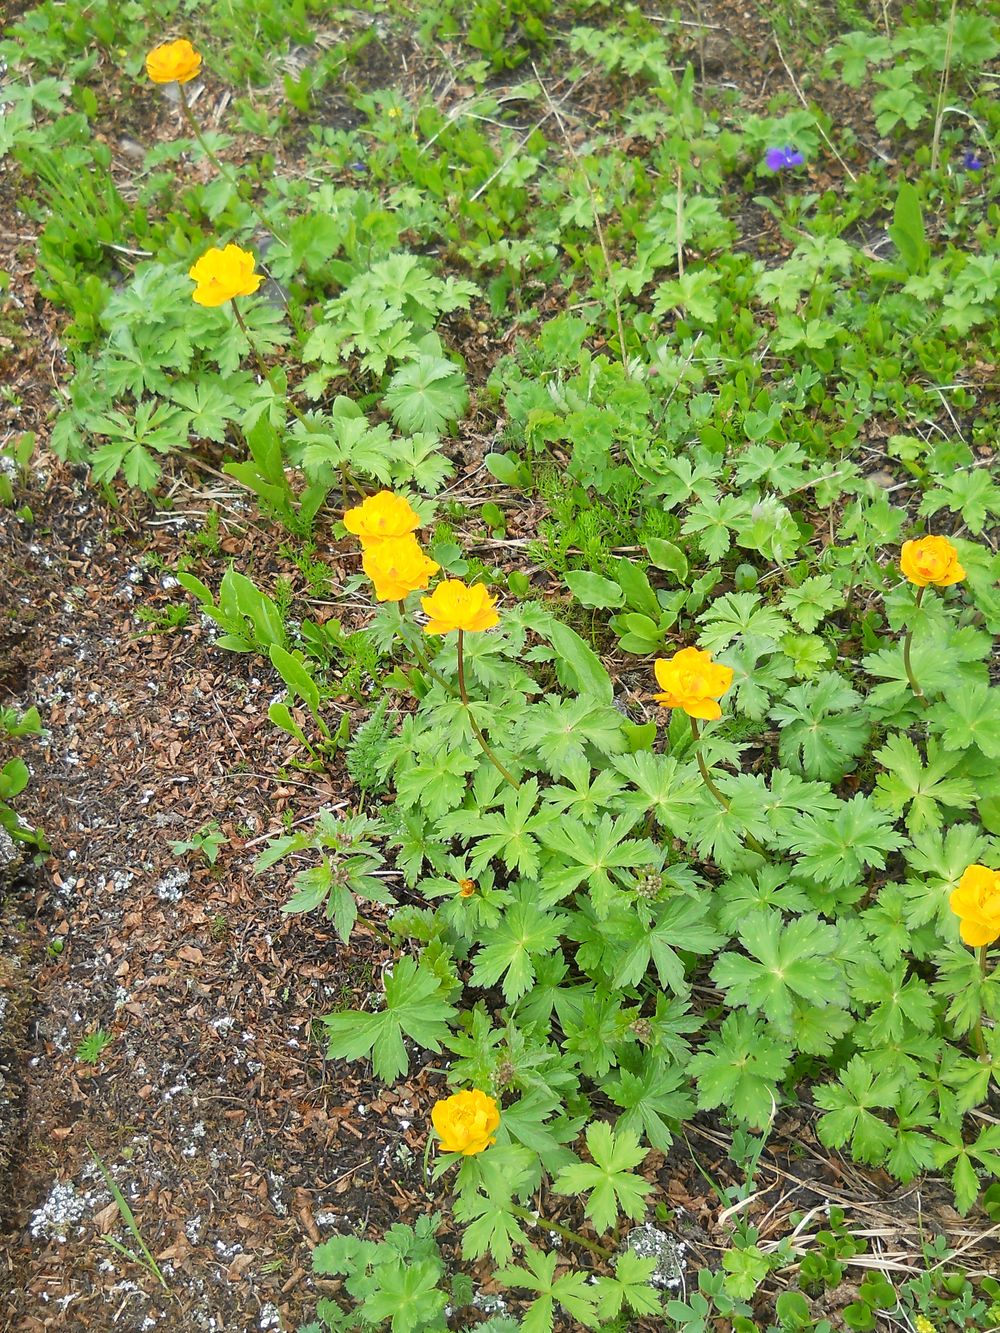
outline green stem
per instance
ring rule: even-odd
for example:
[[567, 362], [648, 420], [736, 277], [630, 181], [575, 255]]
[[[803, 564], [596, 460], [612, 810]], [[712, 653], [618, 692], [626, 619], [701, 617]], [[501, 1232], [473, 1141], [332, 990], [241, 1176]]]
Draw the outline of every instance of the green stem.
[[276, 397], [281, 398], [300, 422], [308, 428], [308, 424], [303, 414], [285, 392], [280, 387], [275, 380], [271, 371], [261, 357], [254, 343], [241, 312], [234, 297], [231, 302], [235, 318], [248, 343], [253, 358], [260, 374], [270, 386]]
[[510, 786], [519, 791], [520, 784], [499, 760], [486, 740], [472, 712], [466, 688], [464, 668], [464, 632], [459, 628], [457, 651], [459, 695], [465, 708], [474, 734], [485, 755]]
[[522, 1219], [550, 1230], [570, 1241], [586, 1248], [606, 1259], [612, 1258], [612, 1251], [568, 1228], [557, 1222], [538, 1216], [521, 1206], [512, 1202], [508, 1205], [511, 1212]]
[[[695, 755], [702, 778], [707, 788], [714, 798], [725, 811], [729, 812], [731, 808], [730, 802], [719, 789], [710, 775], [701, 750], [700, 741], [700, 734], [696, 717], [689, 716], [694, 742]], [[745, 832], [743, 836], [747, 846], [756, 853], [762, 856], [766, 856], [766, 851], [760, 842], [749, 832]]]
[[[911, 662], [911, 647], [913, 632], [912, 627], [907, 630], [903, 645], [903, 664], [905, 673], [914, 697], [926, 706], [927, 700], [913, 673]], [[925, 587], [920, 587], [917, 592], [914, 610], [919, 610], [926, 589]]]
[[[455, 697], [459, 697], [458, 692], [454, 686], [434, 668], [416, 640], [409, 638], [405, 621], [400, 627], [400, 636], [405, 644], [414, 655], [423, 669], [434, 679], [444, 687], [448, 693]], [[397, 604], [401, 619], [405, 616], [405, 600], [400, 598]]]
[[[178, 87], [182, 117], [204, 153], [222, 177], [228, 181], [239, 199], [239, 187], [236, 179], [208, 145], [189, 105], [184, 83], [179, 83]], [[273, 225], [253, 201], [247, 201], [251, 209], [264, 229], [287, 248], [287, 241], [275, 230]]]
[[938, 165], [944, 103], [948, 88], [952, 58], [957, 12], [957, 0], [952, 0], [947, 31], [943, 65], [935, 114], [935, 122], [933, 134], [930, 170], [936, 172]]
[[[987, 1051], [982, 1029], [982, 1011], [981, 1007], [972, 1034], [973, 1042], [980, 1058], [984, 1060], [987, 1058]], [[981, 976], [984, 980], [988, 973], [987, 955], [988, 945], [978, 947], [977, 954]]]

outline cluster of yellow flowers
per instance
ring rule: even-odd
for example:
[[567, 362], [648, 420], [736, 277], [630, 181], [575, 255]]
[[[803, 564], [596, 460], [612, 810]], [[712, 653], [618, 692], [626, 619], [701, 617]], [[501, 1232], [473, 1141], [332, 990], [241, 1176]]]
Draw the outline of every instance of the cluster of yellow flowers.
[[[440, 566], [425, 554], [415, 536], [420, 519], [406, 499], [389, 491], [382, 491], [368, 497], [359, 505], [346, 511], [343, 522], [348, 531], [359, 538], [363, 549], [362, 567], [372, 582], [377, 601], [400, 601], [413, 592], [425, 590]], [[466, 585], [461, 580], [443, 580], [430, 596], [420, 599], [429, 619], [424, 628], [427, 634], [443, 634], [453, 631], [483, 631], [496, 625], [499, 619], [494, 600], [483, 585]]]

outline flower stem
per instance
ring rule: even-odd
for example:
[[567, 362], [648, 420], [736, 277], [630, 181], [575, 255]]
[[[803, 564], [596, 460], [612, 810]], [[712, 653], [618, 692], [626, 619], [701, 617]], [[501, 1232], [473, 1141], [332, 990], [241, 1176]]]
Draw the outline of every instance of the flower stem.
[[248, 343], [253, 358], [261, 376], [270, 386], [276, 397], [281, 398], [300, 422], [308, 428], [304, 415], [286, 393], [281, 391], [280, 387], [276, 382], [271, 371], [263, 360], [251, 336], [241, 312], [234, 297], [231, 302], [234, 315], [237, 323]]
[[[433, 667], [428, 658], [417, 641], [410, 638], [406, 631], [405, 619], [400, 627], [400, 636], [405, 644], [417, 659], [422, 668], [450, 694], [454, 697], [459, 697], [458, 692], [452, 684]], [[405, 599], [399, 599], [397, 604], [401, 620], [405, 617]]]
[[[914, 675], [911, 664], [911, 645], [913, 633], [912, 626], [907, 631], [903, 645], [903, 664], [905, 673], [914, 697], [926, 706], [927, 700]], [[919, 610], [926, 588], [921, 586], [917, 592], [914, 610]]]
[[[980, 1004], [980, 1011], [972, 1032], [972, 1038], [978, 1054], [982, 1060], [987, 1060], [987, 1053], [985, 1041], [982, 1030], [982, 1009]], [[982, 945], [977, 950], [977, 955], [981, 976], [984, 980], [988, 972], [987, 953], [988, 945]]]
[[513, 1214], [525, 1220], [543, 1227], [556, 1233], [565, 1239], [584, 1247], [606, 1259], [612, 1258], [612, 1251], [606, 1248], [557, 1222], [536, 1215], [524, 1207], [511, 1202], [508, 1206]]
[[[239, 198], [239, 187], [236, 179], [208, 145], [188, 102], [184, 84], [179, 82], [178, 87], [182, 117], [204, 153], [222, 177], [227, 180]], [[264, 229], [287, 248], [287, 242], [274, 228], [273, 224], [261, 211], [253, 201], [247, 201], [251, 209]]]
[[510, 786], [519, 791], [520, 784], [499, 760], [488, 743], [477, 722], [471, 708], [466, 687], [464, 667], [464, 632], [459, 628], [458, 633], [457, 653], [459, 694], [465, 708], [474, 734], [485, 755]]
[[[714, 798], [725, 811], [730, 812], [731, 804], [715, 783], [710, 774], [701, 751], [700, 736], [697, 719], [689, 714], [694, 743], [695, 754], [699, 770], [706, 787]], [[750, 832], [744, 832], [744, 841], [749, 848], [761, 856], [766, 856], [765, 848]]]

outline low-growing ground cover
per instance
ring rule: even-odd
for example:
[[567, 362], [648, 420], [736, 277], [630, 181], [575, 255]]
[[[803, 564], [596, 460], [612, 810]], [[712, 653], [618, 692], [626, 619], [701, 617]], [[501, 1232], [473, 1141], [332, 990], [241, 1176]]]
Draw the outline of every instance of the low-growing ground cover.
[[13, 1328], [623, 1328], [984, 1328], [997, 1321], [1000, 854], [1000, 696], [991, 675], [997, 626], [997, 20], [987, 4], [731, 10], [506, 0], [397, 6], [72, 3], [25, 8], [4, 30], [0, 180], [12, 222], [3, 260], [4, 559], [10, 587], [3, 641], [5, 891], [3, 1208]]

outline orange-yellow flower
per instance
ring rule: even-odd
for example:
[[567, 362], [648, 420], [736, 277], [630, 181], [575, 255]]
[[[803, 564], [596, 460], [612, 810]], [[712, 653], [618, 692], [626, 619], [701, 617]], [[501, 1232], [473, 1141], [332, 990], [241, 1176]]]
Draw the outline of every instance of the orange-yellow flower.
[[405, 536], [389, 538], [365, 549], [362, 558], [363, 569], [373, 583], [376, 597], [379, 601], [401, 600], [413, 592], [426, 588], [431, 578], [441, 567], [422, 551], [415, 537], [411, 533]]
[[932, 535], [919, 539], [905, 542], [902, 547], [900, 561], [901, 571], [910, 582], [921, 588], [931, 584], [943, 587], [965, 580], [966, 572], [959, 562], [957, 550], [946, 537]]
[[463, 878], [458, 881], [459, 891], [460, 898], [469, 898], [475, 895], [477, 886], [474, 880], [467, 878]]
[[186, 83], [197, 77], [201, 69], [202, 57], [187, 39], [180, 39], [172, 42], [159, 45], [148, 53], [145, 60], [147, 74], [152, 81], [159, 84], [165, 84], [173, 82]]
[[680, 708], [691, 717], [707, 720], [721, 718], [721, 709], [717, 701], [731, 686], [734, 674], [732, 668], [713, 662], [710, 652], [688, 647], [679, 651], [670, 659], [657, 659], [654, 664], [655, 677], [663, 692], [653, 695], [655, 701], [669, 708]]
[[189, 270], [189, 276], [197, 285], [191, 297], [195, 302], [205, 307], [216, 307], [237, 296], [245, 296], [256, 292], [265, 277], [254, 272], [255, 262], [254, 255], [233, 244], [228, 244], [222, 249], [214, 247], [205, 252]]
[[496, 625], [499, 619], [494, 600], [484, 585], [474, 584], [470, 586], [459, 580], [445, 580], [437, 586], [431, 596], [420, 599], [429, 619], [423, 630], [428, 634], [444, 634], [454, 630], [469, 632], [484, 631]]
[[367, 497], [361, 504], [346, 511], [343, 521], [347, 531], [357, 536], [365, 549], [388, 539], [404, 537], [415, 532], [420, 525], [420, 520], [405, 497], [384, 490]]
[[979, 864], [971, 864], [964, 872], [957, 888], [951, 894], [949, 900], [951, 910], [960, 918], [960, 932], [962, 940], [970, 946], [979, 947], [990, 944], [1000, 938], [1000, 872]]
[[500, 1123], [499, 1107], [493, 1098], [477, 1089], [460, 1092], [435, 1103], [431, 1116], [433, 1125], [439, 1136], [443, 1151], [472, 1155], [479, 1153], [495, 1142], [494, 1134]]

